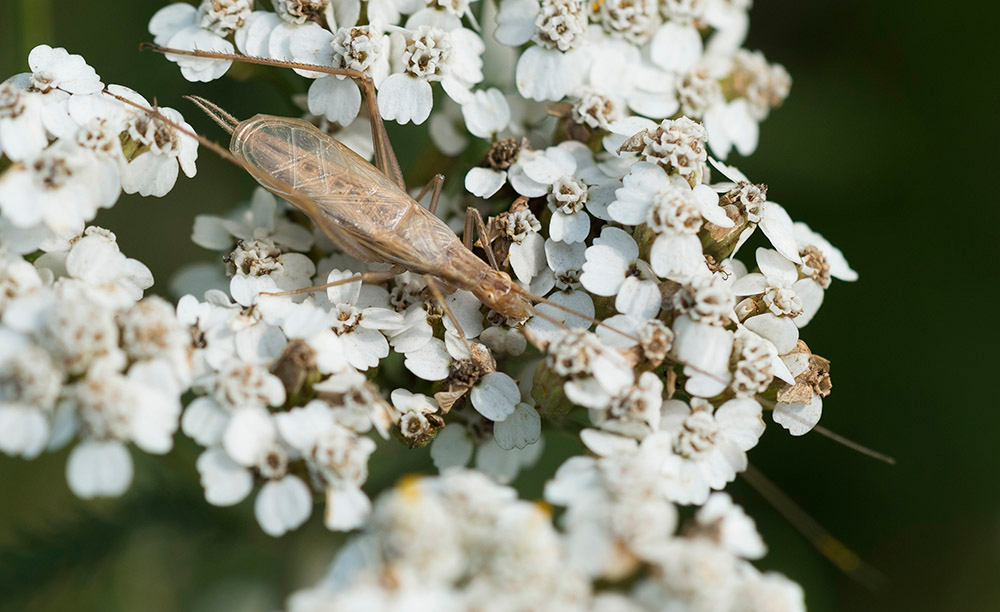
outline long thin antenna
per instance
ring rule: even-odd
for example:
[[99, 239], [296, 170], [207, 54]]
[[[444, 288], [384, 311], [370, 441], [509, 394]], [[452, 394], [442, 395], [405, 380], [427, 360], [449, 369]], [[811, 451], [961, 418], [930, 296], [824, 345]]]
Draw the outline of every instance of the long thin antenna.
[[214, 103], [202, 97], [193, 95], [186, 95], [182, 97], [192, 102], [196, 105], [207, 115], [223, 128], [227, 133], [232, 134], [240, 122], [232, 115]]
[[870, 590], [877, 590], [884, 581], [884, 577], [878, 570], [864, 562], [860, 556], [836, 538], [777, 486], [751, 464], [740, 476], [750, 485], [803, 536], [807, 539], [818, 552], [842, 572]]
[[[896, 465], [896, 460], [892, 456], [885, 454], [865, 446], [833, 431], [827, 428], [817, 424], [812, 426], [812, 431], [861, 454], [883, 462], [890, 465]], [[791, 412], [785, 412], [786, 416], [808, 427], [812, 424], [805, 419]], [[757, 396], [757, 401], [767, 406], [773, 410], [777, 407], [777, 403], [768, 398]]]
[[817, 433], [855, 451], [890, 465], [896, 465], [896, 461], [894, 457], [869, 448], [859, 443], [855, 442], [820, 425], [817, 425], [812, 428]]

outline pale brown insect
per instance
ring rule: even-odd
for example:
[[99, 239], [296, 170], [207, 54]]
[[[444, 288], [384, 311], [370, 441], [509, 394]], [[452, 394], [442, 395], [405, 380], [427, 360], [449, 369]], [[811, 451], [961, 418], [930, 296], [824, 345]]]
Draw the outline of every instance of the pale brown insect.
[[[435, 294], [440, 291], [431, 279], [439, 279], [449, 288], [469, 290], [486, 306], [513, 320], [522, 321], [539, 313], [531, 301], [549, 301], [526, 292], [492, 261], [484, 224], [476, 208], [467, 209], [465, 243], [434, 213], [443, 179], [439, 174], [420, 195], [433, 188], [430, 208], [425, 208], [409, 195], [378, 110], [372, 82], [365, 74], [355, 71], [219, 53], [179, 50], [143, 45], [158, 52], [289, 67], [352, 77], [361, 83], [370, 113], [375, 157], [375, 166], [306, 120], [260, 114], [241, 122], [215, 105], [198, 97], [189, 98], [232, 135], [229, 152], [266, 188], [301, 209], [343, 251], [366, 262], [381, 262], [393, 265], [390, 271], [358, 275], [349, 279], [380, 283], [405, 270], [426, 276]], [[471, 252], [473, 227], [477, 228], [492, 266]], [[328, 285], [299, 290], [308, 292]]]

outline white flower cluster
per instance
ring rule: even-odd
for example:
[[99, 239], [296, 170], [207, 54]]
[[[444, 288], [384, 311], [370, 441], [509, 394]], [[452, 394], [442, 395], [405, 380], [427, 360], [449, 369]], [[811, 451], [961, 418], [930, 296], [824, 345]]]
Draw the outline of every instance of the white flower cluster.
[[[433, 117], [432, 135], [441, 150], [451, 155], [465, 148], [466, 137], [454, 128], [452, 119], [460, 118], [469, 134], [488, 139], [507, 133], [518, 136], [540, 119], [535, 102], [567, 101], [566, 119], [581, 128], [630, 135], [649, 118], [659, 120], [680, 114], [705, 122], [712, 151], [723, 160], [734, 147], [744, 156], [756, 150], [760, 122], [788, 96], [791, 80], [782, 66], [769, 64], [761, 53], [740, 49], [747, 32], [749, 3], [724, 0], [614, 0], [587, 4], [581, 0], [501, 0], [496, 8], [485, 2], [478, 22], [469, 1], [374, 0], [363, 5], [351, 1], [285, 0], [275, 3], [275, 11], [254, 10], [250, 0], [202, 0], [197, 7], [184, 3], [169, 4], [155, 14], [148, 25], [156, 43], [171, 48], [229, 53], [357, 70], [369, 75], [378, 91], [378, 106], [382, 117], [402, 123], [427, 121], [433, 109], [432, 83], [437, 82], [461, 112], [447, 105]], [[307, 96], [310, 113], [347, 127], [360, 113], [360, 88], [348, 78], [300, 69], [300, 75], [313, 79]], [[232, 63], [228, 60], [168, 55], [189, 81], [209, 81], [223, 76]], [[496, 87], [474, 89], [486, 80]], [[503, 94], [516, 89], [520, 96]]]
[[[67, 470], [68, 485], [79, 497], [120, 496], [132, 482], [133, 470], [128, 442], [149, 453], [162, 454], [171, 450], [181, 408], [181, 396], [190, 383], [190, 338], [177, 320], [173, 306], [158, 297], [142, 297], [153, 282], [149, 269], [121, 253], [114, 233], [96, 226], [86, 226], [101, 208], [113, 207], [121, 192], [163, 196], [173, 187], [179, 170], [193, 177], [198, 143], [179, 134], [175, 128], [108, 95], [97, 73], [79, 56], [42, 44], [28, 54], [29, 72], [16, 75], [0, 84], [0, 451], [28, 459], [80, 439], [70, 454]], [[146, 100], [127, 88], [111, 84], [109, 92], [148, 107]], [[160, 108], [162, 115], [186, 128], [178, 112]]]
[[62, 448], [75, 438], [81, 440], [70, 453], [66, 475], [70, 487], [79, 497], [119, 496], [132, 482], [133, 466], [126, 444], [133, 443], [147, 453], [163, 454], [171, 450], [181, 408], [181, 396], [190, 382], [190, 338], [177, 320], [173, 306], [158, 297], [142, 297], [143, 291], [152, 285], [152, 276], [143, 264], [122, 254], [112, 232], [90, 225], [82, 235], [36, 258], [33, 264], [17, 254], [0, 249], [0, 450], [7, 454], [31, 459], [44, 451]]
[[[649, 489], [631, 490], [629, 504], [608, 495], [608, 488], [627, 488], [642, 482], [624, 482], [614, 468], [605, 468], [584, 483], [581, 476], [558, 477], [551, 485], [552, 497], [571, 496], [575, 505], [566, 513], [567, 536], [554, 529], [548, 512], [539, 505], [517, 500], [515, 490], [496, 484], [474, 471], [450, 471], [439, 477], [406, 480], [378, 500], [370, 527], [342, 548], [326, 577], [317, 586], [296, 593], [289, 601], [289, 612], [428, 610], [456, 612], [554, 609], [577, 612], [651, 612], [665, 608], [729, 611], [805, 610], [802, 589], [778, 573], [761, 574], [745, 560], [760, 558], [766, 551], [751, 519], [724, 494], [716, 494], [676, 536], [675, 509]], [[649, 572], [631, 587], [594, 589], [590, 582], [596, 575], [610, 578], [609, 583], [633, 573], [638, 566]], [[641, 479], [635, 464], [618, 467]]]
[[[416, 2], [409, 0], [379, 0], [368, 2], [364, 16], [359, 2], [288, 0], [275, 3], [275, 11], [253, 10], [251, 0], [202, 0], [197, 8], [187, 3], [170, 4], [156, 13], [148, 25], [156, 43], [169, 48], [243, 54], [258, 57], [356, 70], [370, 76], [378, 90], [378, 104], [383, 117], [403, 123], [424, 123], [433, 108], [432, 83], [438, 82], [450, 98], [461, 104], [472, 99], [471, 88], [483, 80], [482, 68], [485, 45], [479, 34], [463, 25], [463, 17], [472, 21], [467, 2]], [[362, 96], [357, 85], [345, 77], [300, 70], [301, 75], [314, 79], [308, 94], [309, 111], [345, 127], [358, 116]], [[232, 61], [173, 55], [167, 57], [177, 62], [184, 77], [191, 81], [211, 81], [224, 75]]]
[[[96, 73], [80, 56], [67, 53], [64, 49], [41, 45], [32, 50], [27, 61], [32, 72], [17, 74], [0, 84], [0, 153], [9, 163], [0, 166], [0, 241], [10, 250], [25, 255], [80, 234], [101, 208], [113, 207], [121, 192], [161, 197], [171, 190], [181, 169], [189, 178], [196, 173], [197, 142], [178, 133], [176, 129], [101, 92], [106, 88]], [[149, 108], [148, 101], [125, 87], [111, 85], [106, 90]], [[162, 107], [163, 116], [189, 129], [178, 112]]]
[[[121, 255], [111, 233], [85, 225], [122, 190], [163, 196], [180, 170], [192, 176], [196, 144], [172, 125], [112, 98], [83, 59], [43, 45], [28, 58], [32, 71], [0, 85], [0, 333], [0, 449], [29, 457], [81, 434], [67, 470], [71, 487], [82, 496], [119, 494], [132, 478], [125, 442], [157, 454], [168, 451], [177, 426], [204, 448], [196, 464], [208, 503], [227, 507], [253, 496], [255, 516], [264, 532], [278, 537], [309, 520], [316, 497], [325, 499], [324, 523], [332, 530], [365, 529], [338, 556], [326, 582], [291, 599], [291, 609], [565, 610], [803, 610], [801, 589], [780, 575], [759, 573], [749, 562], [765, 553], [752, 521], [721, 492], [744, 469], [765, 428], [764, 412], [795, 436], [814, 428], [831, 387], [828, 363], [799, 338], [834, 279], [857, 278], [839, 250], [768, 198], [767, 188], [722, 162], [733, 148], [745, 156], [757, 147], [758, 123], [789, 94], [790, 80], [785, 70], [742, 48], [750, 0], [506, 0], [470, 5], [469, 0], [276, 0], [273, 11], [254, 10], [251, 0], [204, 0], [165, 6], [149, 22], [156, 44], [357, 70], [373, 81], [379, 116], [402, 123], [423, 123], [466, 191], [444, 194], [436, 212], [452, 227], [463, 227], [457, 211], [474, 205], [487, 217], [474, 248], [488, 250], [509, 295], [532, 296], [527, 321], [491, 310], [474, 294], [411, 272], [385, 276], [387, 267], [341, 254], [307, 217], [263, 188], [227, 216], [198, 216], [191, 238], [223, 261], [210, 276], [183, 275], [177, 309], [156, 298], [140, 299], [152, 281], [145, 267]], [[352, 79], [299, 67], [309, 119], [368, 158], [373, 149], [360, 140], [362, 87]], [[522, 501], [505, 485], [536, 464], [544, 447], [543, 424], [578, 435], [590, 454], [568, 458], [546, 487], [546, 501], [567, 508], [557, 529], [542, 507]], [[409, 448], [426, 447], [442, 477], [407, 481], [372, 504], [364, 490], [370, 457], [393, 436]], [[189, 81], [222, 77], [231, 61], [168, 53]], [[756, 247], [752, 268], [736, 258], [758, 229], [770, 247]], [[692, 523], [679, 530], [677, 505], [701, 505]], [[107, 91], [147, 106], [137, 93], [112, 85]], [[161, 115], [187, 130], [177, 112], [160, 108]], [[434, 112], [434, 82], [447, 94]], [[180, 395], [192, 396], [181, 417]]]

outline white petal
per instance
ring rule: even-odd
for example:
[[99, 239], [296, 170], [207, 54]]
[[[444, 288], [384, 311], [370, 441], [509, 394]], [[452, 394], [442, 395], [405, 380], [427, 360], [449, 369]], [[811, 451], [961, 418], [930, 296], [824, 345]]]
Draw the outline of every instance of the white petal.
[[761, 207], [760, 213], [761, 219], [759, 226], [776, 250], [794, 263], [801, 263], [794, 235], [793, 223], [787, 212], [778, 204], [771, 202], [765, 202]]
[[361, 92], [352, 79], [340, 79], [332, 75], [328, 75], [313, 82], [308, 91], [308, 106], [310, 113], [321, 116], [325, 116], [329, 121], [345, 126], [350, 125], [358, 115], [361, 103]]
[[541, 101], [549, 100], [554, 101], [561, 100], [575, 84], [574, 71], [569, 68], [565, 55], [561, 51], [546, 49], [540, 46], [531, 46], [523, 52], [517, 64], [515, 78], [518, 91], [525, 98]]
[[522, 449], [538, 440], [541, 432], [541, 421], [538, 411], [530, 404], [521, 402], [516, 405], [514, 412], [505, 419], [494, 424], [493, 432], [496, 442], [501, 448], [508, 450], [515, 448]]
[[631, 315], [640, 319], [653, 319], [660, 312], [662, 298], [657, 282], [649, 280], [641, 280], [635, 277], [627, 277], [616, 298], [616, 307], [620, 313]]
[[458, 423], [451, 423], [438, 433], [431, 445], [430, 454], [435, 467], [441, 472], [453, 467], [463, 467], [467, 465], [472, 456], [474, 445], [471, 437], [464, 426]]
[[650, 43], [650, 56], [657, 65], [668, 71], [680, 74], [684, 74], [691, 71], [700, 59], [702, 52], [702, 39], [698, 31], [691, 25], [681, 25], [673, 21], [669, 21], [658, 29]]
[[466, 174], [465, 181], [465, 189], [475, 196], [486, 199], [491, 197], [502, 188], [506, 181], [507, 175], [506, 171], [499, 171], [488, 168], [478, 167], [474, 167]]
[[539, 10], [539, 0], [507, 0], [499, 4], [499, 10], [496, 17], [497, 25], [494, 34], [497, 41], [505, 45], [516, 47], [528, 42], [536, 30], [535, 23], [536, 15]]
[[215, 506], [231, 506], [245, 499], [252, 489], [253, 485], [253, 477], [250, 472], [237, 464], [220, 448], [215, 448], [204, 451], [199, 457], [196, 464], [204, 490], [206, 501]]
[[653, 245], [650, 254], [650, 263], [654, 272], [661, 277], [678, 281], [682, 281], [708, 271], [699, 237], [690, 234], [666, 235], [658, 236]]
[[822, 398], [815, 394], [809, 404], [800, 403], [792, 404], [777, 403], [772, 414], [773, 420], [787, 430], [794, 436], [800, 436], [811, 431], [820, 420], [822, 413]]
[[474, 92], [470, 101], [462, 106], [462, 114], [468, 131], [479, 138], [490, 138], [495, 134], [505, 129], [510, 122], [511, 114], [507, 101], [502, 92], [496, 88], [491, 88], [485, 91], [481, 90]]
[[620, 251], [610, 246], [599, 244], [595, 241], [595, 246], [589, 247], [586, 251], [586, 260], [583, 266], [580, 281], [587, 290], [597, 295], [610, 296], [617, 294], [624, 280], [629, 264]]
[[421, 124], [426, 120], [430, 113], [433, 103], [432, 89], [429, 83], [423, 79], [419, 79], [400, 73], [389, 75], [382, 83], [378, 92], [378, 106], [383, 119], [394, 120], [401, 124], [412, 121], [416, 124]]
[[324, 523], [328, 529], [335, 531], [348, 531], [362, 526], [369, 516], [372, 508], [371, 502], [365, 493], [359, 488], [351, 486], [346, 486], [342, 488], [334, 487], [329, 488], [326, 495], [327, 501]]
[[590, 229], [590, 217], [584, 210], [568, 215], [566, 215], [558, 211], [553, 212], [549, 227], [550, 236], [553, 240], [570, 243], [578, 243], [584, 241], [588, 236]]
[[37, 457], [45, 448], [49, 441], [50, 429], [48, 421], [42, 411], [30, 406], [9, 405], [0, 405], [0, 450], [8, 455], [19, 456], [29, 459]]
[[520, 392], [516, 382], [509, 376], [501, 372], [492, 372], [484, 376], [471, 390], [470, 397], [473, 407], [481, 414], [492, 421], [503, 421], [514, 413], [516, 405], [520, 400]]
[[580, 436], [581, 440], [590, 451], [602, 457], [611, 456], [622, 454], [628, 454], [634, 452], [638, 447], [636, 440], [608, 432], [589, 428], [581, 431]]
[[421, 348], [407, 353], [404, 364], [407, 369], [422, 379], [432, 381], [443, 380], [449, 376], [451, 359], [445, 348], [444, 342], [433, 337]]
[[756, 252], [756, 260], [761, 271], [769, 280], [776, 281], [775, 284], [782, 287], [788, 287], [798, 279], [798, 271], [795, 264], [774, 250], [762, 248], [758, 248]]
[[758, 273], [751, 273], [737, 279], [730, 288], [735, 296], [744, 296], [757, 295], [762, 293], [767, 289], [768, 283], [766, 275]]
[[807, 325], [812, 319], [818, 311], [823, 301], [825, 293], [821, 286], [811, 278], [805, 278], [797, 281], [792, 285], [792, 289], [802, 302], [803, 310], [798, 316], [793, 319], [796, 326], [801, 328]]
[[794, 350], [799, 337], [798, 329], [793, 319], [786, 317], [779, 317], [769, 313], [749, 317], [744, 323], [747, 328], [772, 342], [781, 356]]
[[517, 279], [524, 283], [530, 283], [534, 277], [547, 268], [547, 263], [544, 251], [545, 240], [539, 233], [531, 233], [520, 243], [513, 243], [510, 248], [509, 261]]
[[308, 487], [297, 476], [286, 476], [280, 480], [268, 482], [262, 488], [256, 497], [254, 509], [257, 520], [264, 532], [274, 537], [280, 536], [287, 532], [298, 528], [308, 519], [312, 509], [312, 497]]
[[133, 476], [133, 465], [132, 460], [124, 444], [115, 440], [103, 442], [92, 440], [87, 440], [77, 445], [70, 454], [66, 469], [67, 480], [70, 488], [78, 497], [85, 499], [103, 496], [110, 497], [120, 496], [130, 486]]
[[222, 438], [223, 447], [232, 459], [241, 465], [248, 467], [254, 466], [264, 451], [273, 444], [276, 436], [276, 429], [273, 421], [268, 411], [262, 408], [240, 408], [233, 412]]

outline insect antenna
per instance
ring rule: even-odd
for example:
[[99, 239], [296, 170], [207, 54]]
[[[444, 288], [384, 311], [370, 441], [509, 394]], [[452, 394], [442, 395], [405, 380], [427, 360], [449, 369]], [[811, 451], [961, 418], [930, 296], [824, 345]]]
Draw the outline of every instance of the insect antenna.
[[877, 569], [863, 561], [859, 555], [835, 537], [776, 485], [766, 477], [753, 465], [748, 465], [746, 470], [739, 475], [752, 487], [824, 557], [842, 572], [870, 590], [875, 590], [884, 582], [884, 577]]
[[182, 96], [196, 105], [207, 115], [223, 128], [227, 133], [232, 134], [240, 122], [232, 115], [214, 103], [199, 96], [191, 95]]
[[[811, 430], [845, 447], [872, 458], [890, 465], [895, 465], [897, 461], [893, 457], [875, 450], [867, 447], [818, 424], [811, 426]], [[757, 401], [773, 410], [777, 407], [777, 403], [769, 398], [759, 396], [755, 396]], [[806, 426], [812, 425], [807, 420], [795, 414], [789, 412], [784, 415]]]

